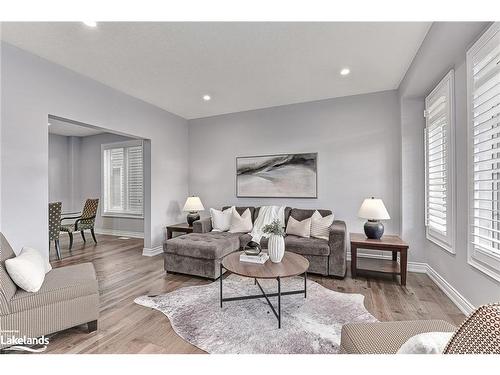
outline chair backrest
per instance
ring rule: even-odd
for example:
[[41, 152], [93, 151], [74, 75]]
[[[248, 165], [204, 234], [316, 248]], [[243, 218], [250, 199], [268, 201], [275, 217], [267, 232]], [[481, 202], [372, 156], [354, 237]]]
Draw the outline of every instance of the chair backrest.
[[94, 199], [87, 199], [84, 205], [82, 212], [81, 219], [83, 219], [79, 222], [86, 224], [94, 224], [95, 222], [95, 217], [97, 213], [99, 199], [97, 198]]
[[12, 248], [1, 232], [0, 234], [0, 315], [7, 315], [10, 311], [9, 302], [17, 291], [17, 287], [8, 274], [5, 267], [5, 261], [16, 256]]
[[54, 202], [49, 204], [49, 241], [54, 240], [59, 238], [61, 219], [62, 202]]
[[479, 306], [460, 326], [449, 341], [444, 351], [445, 354], [500, 354], [500, 303]]

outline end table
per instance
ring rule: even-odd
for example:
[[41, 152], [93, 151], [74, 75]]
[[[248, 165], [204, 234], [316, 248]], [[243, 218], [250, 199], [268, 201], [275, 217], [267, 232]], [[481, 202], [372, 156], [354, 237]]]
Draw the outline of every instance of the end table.
[[169, 225], [166, 227], [167, 231], [167, 240], [172, 238], [173, 232], [179, 232], [187, 234], [193, 232], [193, 227], [188, 225], [188, 223], [180, 223], [178, 224]]
[[[356, 233], [350, 233], [351, 253], [351, 274], [352, 278], [356, 278], [358, 272], [363, 271], [385, 273], [395, 275], [399, 275], [401, 280], [401, 285], [406, 286], [407, 266], [407, 253], [409, 246], [399, 236], [393, 235], [384, 235], [380, 240], [372, 239], [368, 239], [364, 234]], [[375, 250], [388, 251], [392, 251], [392, 260], [365, 258], [357, 258], [357, 251], [359, 248]], [[400, 257], [400, 261], [398, 265], [397, 258], [398, 252]]]

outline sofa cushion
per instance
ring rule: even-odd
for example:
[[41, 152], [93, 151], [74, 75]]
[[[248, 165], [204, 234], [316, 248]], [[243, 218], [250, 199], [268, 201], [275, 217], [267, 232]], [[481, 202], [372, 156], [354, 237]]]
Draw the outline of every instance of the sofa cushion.
[[351, 354], [395, 354], [399, 349], [410, 337], [427, 332], [452, 332], [456, 330], [456, 327], [446, 321], [438, 320], [423, 320], [421, 321], [403, 321], [368, 323], [354, 323], [343, 325], [341, 333], [341, 352]]
[[31, 309], [63, 301], [94, 294], [98, 294], [98, 284], [94, 268], [91, 263], [84, 263], [55, 269], [46, 274], [44, 282], [38, 292], [34, 293], [27, 292], [21, 289], [18, 289], [11, 301], [11, 308], [12, 312], [17, 312]]
[[240, 243], [239, 236], [242, 234], [225, 232], [212, 232], [208, 233], [193, 233], [180, 236], [170, 239], [165, 242], [165, 253], [171, 253], [183, 256], [206, 259], [219, 259], [228, 254], [239, 249]]
[[287, 235], [285, 238], [285, 251], [290, 251], [299, 254], [303, 255], [326, 256], [330, 256], [330, 249], [328, 241], [322, 239], [314, 238], [306, 238], [300, 237], [293, 235]]

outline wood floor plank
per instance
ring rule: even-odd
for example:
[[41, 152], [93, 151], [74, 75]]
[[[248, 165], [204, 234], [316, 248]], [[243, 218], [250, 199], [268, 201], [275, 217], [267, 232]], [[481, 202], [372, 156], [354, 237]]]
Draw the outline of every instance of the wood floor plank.
[[[201, 278], [177, 274], [166, 274], [163, 269], [163, 256], [147, 257], [142, 256], [143, 243], [142, 239], [122, 239], [113, 236], [97, 235], [98, 245], [90, 239], [85, 243], [76, 235], [72, 252], [68, 250], [69, 242], [65, 236], [61, 237], [62, 261], [56, 259], [54, 249], [50, 249], [53, 268], [90, 261], [94, 265], [99, 282], [100, 294], [100, 315], [98, 332], [88, 334], [85, 325], [69, 329], [52, 336], [47, 353], [205, 353], [178, 336], [172, 328], [168, 319], [160, 312], [137, 305], [133, 301], [137, 296], [163, 294], [185, 286], [202, 285], [212, 282]], [[310, 279], [315, 281], [330, 289], [344, 293], [359, 293], [365, 296], [365, 306], [378, 320], [442, 319], [458, 325], [464, 317], [448, 297], [424, 274], [409, 273], [406, 287], [402, 287], [390, 277], [376, 277], [369, 275], [353, 279], [349, 276], [342, 280], [310, 274]]]

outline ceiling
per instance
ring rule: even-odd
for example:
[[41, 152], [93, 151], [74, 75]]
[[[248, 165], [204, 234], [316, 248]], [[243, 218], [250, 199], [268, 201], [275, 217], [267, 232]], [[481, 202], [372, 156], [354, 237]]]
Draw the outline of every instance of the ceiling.
[[[432, 23], [391, 22], [307, 23], [274, 22], [260, 23], [243, 22], [233, 23], [213, 23], [193, 22], [179, 23], [157, 22], [103, 22], [93, 29], [79, 22], [21, 23], [2, 23], [1, 38], [7, 42], [101, 82], [116, 89], [188, 119], [261, 108], [392, 89], [397, 88]], [[346, 66], [352, 71], [348, 76], [340, 76], [339, 71]], [[207, 102], [201, 98], [208, 93], [213, 99]]]
[[105, 132], [100, 129], [82, 126], [52, 118], [48, 120], [49, 125], [48, 130], [50, 134], [55, 134], [65, 136], [71, 136], [82, 137], [100, 134]]

